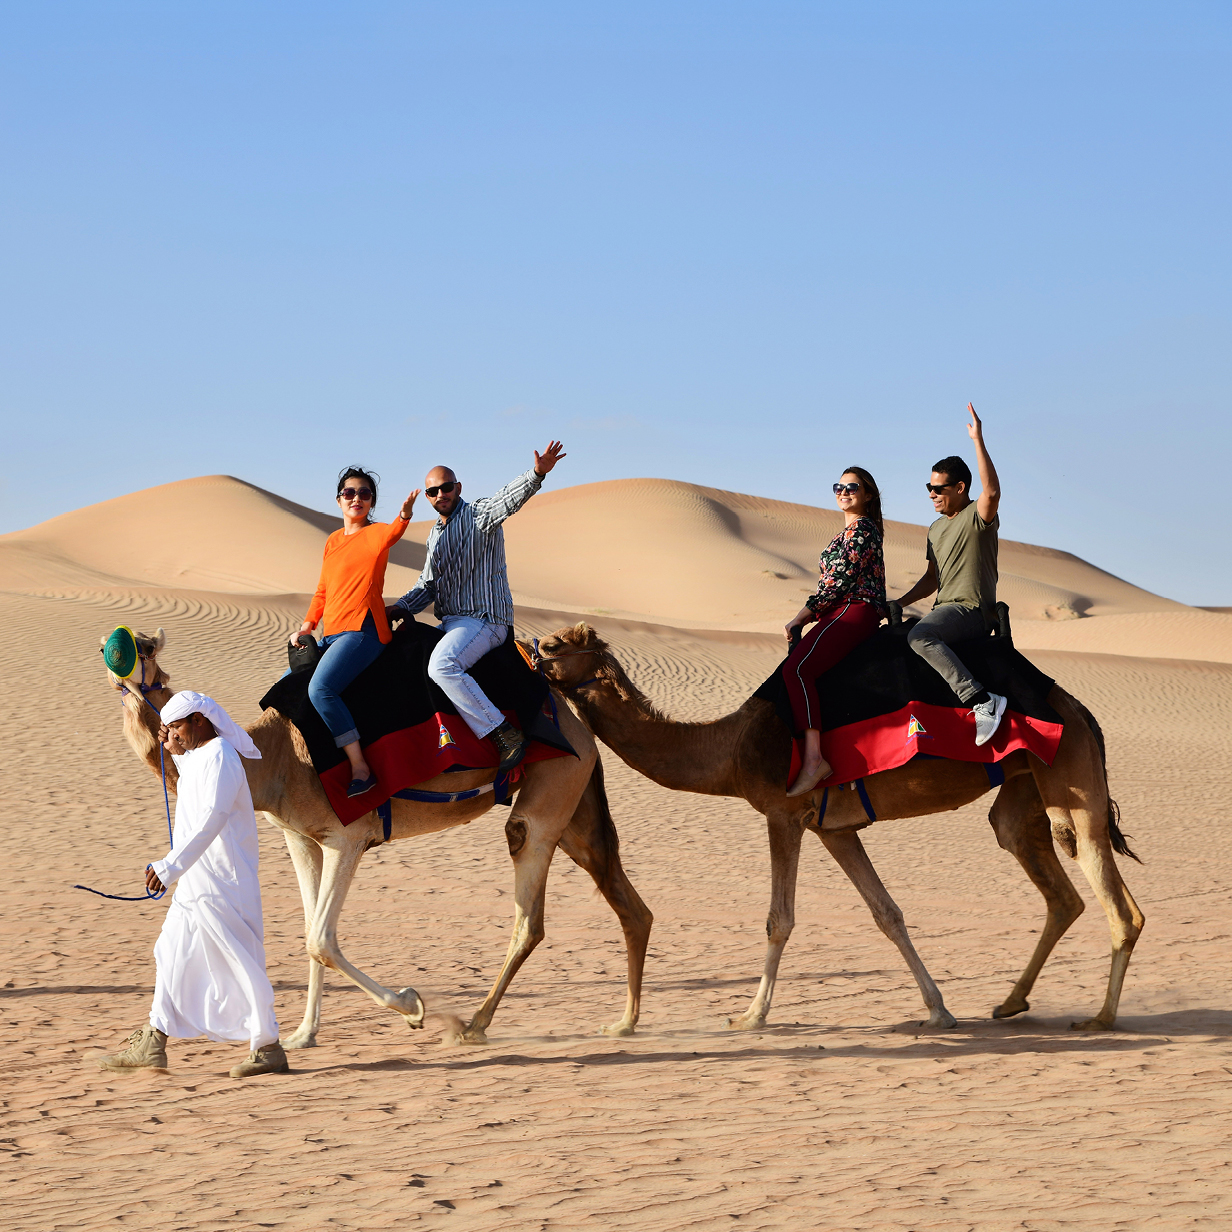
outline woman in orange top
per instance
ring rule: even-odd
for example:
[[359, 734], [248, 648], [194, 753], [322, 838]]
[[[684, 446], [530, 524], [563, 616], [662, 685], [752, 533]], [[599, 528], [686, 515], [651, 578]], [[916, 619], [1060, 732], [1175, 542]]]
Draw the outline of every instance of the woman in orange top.
[[391, 639], [382, 592], [389, 549], [404, 533], [419, 491], [412, 492], [391, 524], [374, 523], [369, 514], [376, 504], [377, 482], [372, 475], [351, 466], [339, 477], [337, 501], [343, 516], [343, 527], [327, 539], [319, 585], [302, 626], [290, 639], [293, 645], [301, 635], [310, 634], [323, 617], [323, 654], [314, 671], [308, 695], [350, 763], [352, 776], [347, 795], [353, 797], [369, 791], [376, 783], [360, 747], [359, 732], [340, 694], [376, 658]]

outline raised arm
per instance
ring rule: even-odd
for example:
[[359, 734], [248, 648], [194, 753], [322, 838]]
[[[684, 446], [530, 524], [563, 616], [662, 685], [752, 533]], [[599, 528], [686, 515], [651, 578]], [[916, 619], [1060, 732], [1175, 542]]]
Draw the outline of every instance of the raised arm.
[[472, 503], [476, 528], [482, 533], [489, 533], [524, 505], [541, 488], [544, 478], [565, 455], [559, 441], [551, 441], [543, 453], [534, 450], [534, 467], [520, 475], [491, 497], [481, 498]]
[[982, 422], [974, 410], [973, 404], [969, 402], [967, 408], [972, 420], [967, 426], [968, 433], [975, 445], [981, 492], [976, 502], [978, 514], [983, 521], [990, 522], [997, 516], [1000, 498], [999, 478], [985, 446], [983, 438]]

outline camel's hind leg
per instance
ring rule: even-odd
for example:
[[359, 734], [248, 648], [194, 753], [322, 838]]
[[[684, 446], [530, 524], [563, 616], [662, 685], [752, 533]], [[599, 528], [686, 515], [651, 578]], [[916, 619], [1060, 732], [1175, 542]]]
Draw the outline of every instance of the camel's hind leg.
[[1067, 725], [1051, 768], [1033, 760], [1032, 771], [1054, 832], [1067, 841], [1071, 835], [1077, 859], [1108, 917], [1112, 946], [1111, 967], [1104, 1005], [1096, 1017], [1071, 1024], [1073, 1029], [1087, 1031], [1110, 1031], [1115, 1023], [1123, 983], [1129, 960], [1145, 919], [1118, 871], [1112, 845], [1111, 808], [1100, 742], [1084, 712], [1071, 700], [1063, 712]]
[[505, 992], [523, 963], [545, 935], [544, 920], [546, 880], [557, 842], [564, 828], [538, 826], [519, 810], [520, 796], [506, 825], [506, 837], [515, 868], [515, 915], [513, 931], [503, 966], [484, 1002], [458, 1037], [458, 1043], [487, 1043], [486, 1031]]
[[1028, 996], [1042, 968], [1058, 941], [1084, 910], [1084, 903], [1063, 868], [1055, 852], [1049, 821], [1033, 777], [1027, 773], [1005, 781], [989, 813], [989, 819], [1001, 847], [1016, 858], [1045, 899], [1047, 911], [1046, 920], [1038, 942], [1028, 964], [1006, 1000], [992, 1012], [995, 1019], [1007, 1018], [1029, 1009]]
[[[316, 841], [298, 832], [287, 829], [283, 833], [295, 870], [303, 904], [306, 940], [311, 932], [320, 890], [322, 863], [321, 847]], [[282, 1041], [285, 1048], [303, 1048], [315, 1046], [320, 1020], [324, 967], [313, 957], [309, 961], [307, 1002], [304, 1017], [299, 1027]]]
[[601, 762], [597, 760], [592, 776], [573, 816], [558, 845], [573, 861], [588, 872], [605, 899], [617, 915], [624, 935], [627, 959], [627, 997], [625, 1011], [620, 1020], [600, 1029], [606, 1035], [623, 1036], [632, 1034], [640, 1014], [640, 998], [645, 958], [653, 917], [626, 875], [620, 859], [618, 835], [608, 806]]
[[940, 991], [928, 972], [910, 940], [902, 913], [882, 883], [855, 830], [819, 831], [822, 842], [864, 899], [881, 931], [896, 945], [916, 979], [929, 1015], [926, 1025], [948, 1029], [957, 1026], [956, 1021], [944, 1005]]
[[794, 910], [800, 848], [803, 834], [798, 812], [767, 815], [767, 826], [771, 855], [771, 903], [766, 924], [768, 943], [763, 973], [757, 992], [743, 1015], [728, 1020], [728, 1026], [735, 1029], [758, 1029], [765, 1025], [772, 999], [782, 954], [794, 927]]
[[353, 825], [352, 832], [332, 837], [323, 847], [322, 876], [315, 913], [308, 937], [308, 950], [311, 957], [322, 964], [340, 972], [366, 992], [379, 1004], [400, 1013], [411, 1028], [422, 1028], [425, 1011], [423, 1004], [413, 988], [404, 988], [396, 992], [379, 984], [346, 960], [340, 949], [337, 938], [337, 925], [348, 890], [368, 841], [367, 835], [359, 832], [361, 827]]

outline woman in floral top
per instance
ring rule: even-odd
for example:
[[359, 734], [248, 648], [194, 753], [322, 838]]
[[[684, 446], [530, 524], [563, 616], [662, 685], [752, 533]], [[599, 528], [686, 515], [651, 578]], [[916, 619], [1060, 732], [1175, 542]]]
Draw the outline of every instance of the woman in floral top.
[[887, 613], [883, 548], [883, 525], [879, 490], [871, 475], [861, 467], [848, 468], [834, 486], [837, 504], [845, 518], [844, 528], [821, 553], [818, 588], [784, 630], [790, 643], [794, 632], [815, 621], [818, 627], [803, 637], [790, 653], [782, 668], [798, 733], [804, 735], [804, 765], [787, 795], [804, 795], [832, 772], [821, 752], [815, 689], [816, 679], [872, 634]]

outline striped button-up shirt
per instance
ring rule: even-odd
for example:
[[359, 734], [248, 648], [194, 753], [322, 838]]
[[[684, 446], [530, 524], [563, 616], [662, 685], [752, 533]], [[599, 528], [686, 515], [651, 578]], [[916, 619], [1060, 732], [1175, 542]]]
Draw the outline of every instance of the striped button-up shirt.
[[493, 495], [470, 503], [460, 500], [447, 519], [435, 522], [427, 541], [427, 558], [417, 584], [397, 601], [397, 606], [414, 615], [433, 603], [436, 617], [442, 620], [451, 616], [473, 617], [493, 624], [513, 626], [514, 619], [513, 602], [508, 581], [502, 523], [539, 491], [544, 479], [531, 468]]

